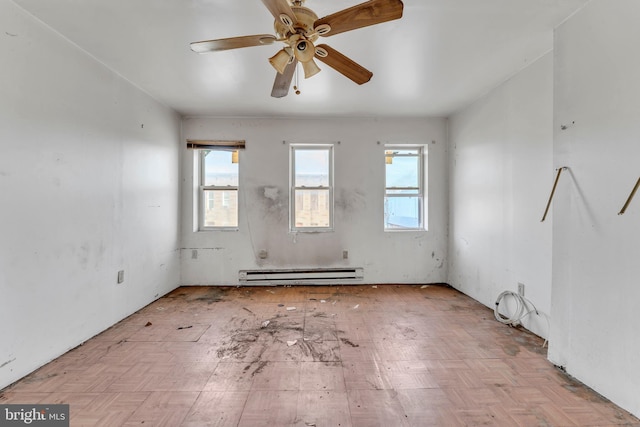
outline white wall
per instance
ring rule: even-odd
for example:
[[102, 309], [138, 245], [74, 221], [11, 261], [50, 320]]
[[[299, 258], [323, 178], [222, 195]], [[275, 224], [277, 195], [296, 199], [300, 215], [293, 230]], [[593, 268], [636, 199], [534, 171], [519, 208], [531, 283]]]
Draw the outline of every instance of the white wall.
[[[505, 290], [517, 291], [517, 283], [525, 283], [525, 294], [543, 314], [539, 317], [534, 315], [525, 319], [524, 326], [542, 336], [548, 336], [548, 316], [551, 304], [551, 218], [542, 224], [541, 219], [553, 179], [552, 158], [552, 91], [553, 59], [551, 54], [547, 54], [514, 77], [464, 110], [452, 116], [449, 125], [450, 153], [450, 203], [449, 284], [492, 308], [499, 294]], [[505, 308], [513, 314], [511, 301], [504, 299]]]
[[[238, 283], [238, 270], [260, 268], [331, 267], [341, 266], [364, 267], [365, 283], [419, 283], [446, 281], [447, 203], [445, 121], [441, 119], [380, 120], [374, 119], [222, 119], [190, 118], [183, 121], [183, 139], [245, 139], [247, 146], [240, 159], [240, 207], [239, 232], [193, 232], [193, 152], [183, 149], [183, 218], [182, 283], [186, 285], [200, 284], [231, 285]], [[340, 141], [335, 146], [335, 231], [327, 233], [290, 233], [288, 227], [289, 143], [328, 143]], [[383, 232], [384, 157], [384, 143], [427, 143], [429, 151], [429, 232]], [[278, 189], [278, 196], [272, 199], [264, 195], [266, 187]], [[268, 258], [263, 260], [258, 257], [261, 250], [268, 251]], [[349, 251], [349, 260], [342, 260], [343, 249]], [[192, 249], [198, 250], [198, 259], [192, 259]]]
[[[9, 384], [103, 330], [179, 284], [179, 117], [144, 94], [26, 14], [9, 0], [0, 1], [0, 174], [0, 388]], [[116, 284], [117, 271], [125, 270], [125, 283]]]
[[640, 299], [640, 193], [624, 216], [617, 215], [640, 175], [640, 57], [638, 46], [640, 39], [640, 2], [633, 0], [594, 0], [556, 31], [555, 50], [554, 153], [556, 166], [568, 166], [571, 170], [562, 179], [554, 202], [553, 259], [553, 324], [549, 353], [550, 360], [566, 367], [567, 371], [619, 405], [640, 416], [640, 333], [638, 329], [638, 303]]

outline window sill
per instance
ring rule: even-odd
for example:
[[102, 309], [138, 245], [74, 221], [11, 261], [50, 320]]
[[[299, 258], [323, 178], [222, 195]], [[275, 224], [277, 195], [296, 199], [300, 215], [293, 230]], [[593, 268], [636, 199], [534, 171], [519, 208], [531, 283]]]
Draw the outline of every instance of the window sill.
[[415, 229], [384, 229], [384, 232], [394, 233], [403, 232], [425, 232], [429, 231], [427, 229], [417, 228]]
[[290, 230], [290, 233], [295, 234], [301, 234], [299, 233], [306, 234], [314, 234], [327, 233], [334, 232], [334, 228], [326, 229], [321, 229], [315, 228], [317, 229], [296, 229]]

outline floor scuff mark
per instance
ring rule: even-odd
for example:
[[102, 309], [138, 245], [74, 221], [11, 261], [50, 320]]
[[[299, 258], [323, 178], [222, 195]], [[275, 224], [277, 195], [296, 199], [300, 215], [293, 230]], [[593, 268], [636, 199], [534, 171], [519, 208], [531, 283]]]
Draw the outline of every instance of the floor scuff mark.
[[345, 344], [355, 348], [360, 346], [357, 344], [355, 344], [350, 340], [346, 338], [341, 338], [341, 341]]

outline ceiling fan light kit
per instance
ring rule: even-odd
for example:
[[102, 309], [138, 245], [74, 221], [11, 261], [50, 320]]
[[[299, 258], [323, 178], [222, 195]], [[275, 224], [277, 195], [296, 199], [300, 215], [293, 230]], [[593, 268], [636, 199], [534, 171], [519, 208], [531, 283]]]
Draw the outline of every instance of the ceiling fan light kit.
[[304, 73], [305, 79], [309, 78], [321, 71], [321, 70], [316, 63], [312, 60], [306, 62], [302, 62], [302, 65]]
[[283, 74], [287, 65], [292, 62], [292, 55], [283, 48], [272, 57], [268, 59], [270, 63], [278, 72], [278, 73]]
[[314, 44], [320, 36], [325, 37], [401, 18], [403, 11], [403, 4], [401, 0], [370, 0], [319, 19], [311, 9], [303, 6], [304, 0], [261, 0], [274, 18], [274, 28], [276, 35], [263, 34], [193, 42], [190, 46], [194, 52], [204, 53], [256, 46], [270, 45], [277, 41], [284, 43], [285, 47], [268, 59], [277, 72], [271, 96], [278, 98], [286, 96], [289, 90], [296, 66], [299, 61], [304, 71], [305, 78], [309, 78], [321, 71], [313, 58], [317, 59], [358, 84], [367, 83], [371, 78], [373, 73], [325, 44], [318, 46]]

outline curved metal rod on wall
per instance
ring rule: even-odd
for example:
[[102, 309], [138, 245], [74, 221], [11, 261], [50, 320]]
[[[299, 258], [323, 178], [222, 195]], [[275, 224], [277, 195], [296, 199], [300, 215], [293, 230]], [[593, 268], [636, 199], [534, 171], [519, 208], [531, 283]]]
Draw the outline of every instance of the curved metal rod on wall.
[[617, 214], [619, 215], [623, 215], [626, 211], [637, 191], [640, 186], [640, 178], [639, 178], [629, 196], [623, 207], [619, 213]]
[[558, 171], [550, 194], [548, 202], [542, 219], [541, 222], [544, 222], [546, 218], [556, 190], [559, 179], [561, 174], [564, 169], [568, 169], [568, 167], [561, 167], [556, 170]]

